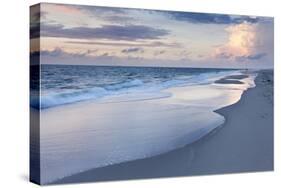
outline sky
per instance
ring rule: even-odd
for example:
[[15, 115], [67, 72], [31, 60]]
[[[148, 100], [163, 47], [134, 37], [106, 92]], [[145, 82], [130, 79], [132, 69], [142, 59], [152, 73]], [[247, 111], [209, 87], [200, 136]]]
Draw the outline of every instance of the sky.
[[[148, 66], [177, 67], [235, 68], [273, 68], [274, 54], [274, 22], [272, 17], [247, 16], [219, 14], [182, 12], [136, 9], [104, 7], [72, 5], [50, 4], [43, 3], [38, 7], [31, 8], [30, 38], [31, 42], [31, 58], [40, 55], [42, 64], [64, 64], [95, 65]], [[38, 45], [40, 40], [40, 50]]]

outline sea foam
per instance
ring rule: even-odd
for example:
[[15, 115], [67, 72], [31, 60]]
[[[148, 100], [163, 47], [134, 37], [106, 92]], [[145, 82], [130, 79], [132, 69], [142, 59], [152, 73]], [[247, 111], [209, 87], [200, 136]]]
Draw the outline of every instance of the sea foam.
[[[209, 71], [205, 72], [201, 70], [188, 69], [184, 70], [172, 69], [163, 73], [157, 69], [150, 70], [146, 73], [141, 68], [133, 69], [134, 70], [128, 69], [127, 72], [133, 72], [129, 74], [125, 74], [123, 69], [115, 71], [109, 72], [107, 75], [104, 70], [99, 72], [94, 69], [89, 68], [84, 71], [88, 74], [78, 77], [76, 75], [78, 71], [72, 68], [64, 67], [63, 71], [58, 73], [58, 76], [48, 73], [52, 71], [57, 71], [60, 67], [56, 69], [43, 66], [42, 81], [40, 91], [40, 97], [32, 94], [30, 103], [32, 107], [39, 109], [43, 109], [90, 100], [95, 101], [106, 97], [106, 99], [111, 100], [110, 96], [116, 99], [118, 96], [127, 94], [130, 95], [137, 95], [139, 99], [145, 100], [159, 96], [160, 98], [168, 95], [162, 94], [162, 90], [173, 87], [202, 84], [209, 84], [218, 79], [226, 75], [238, 73], [240, 71], [234, 70], [229, 70]], [[89, 73], [96, 71], [96, 73], [92, 75]], [[110, 69], [115, 70], [114, 67]]]

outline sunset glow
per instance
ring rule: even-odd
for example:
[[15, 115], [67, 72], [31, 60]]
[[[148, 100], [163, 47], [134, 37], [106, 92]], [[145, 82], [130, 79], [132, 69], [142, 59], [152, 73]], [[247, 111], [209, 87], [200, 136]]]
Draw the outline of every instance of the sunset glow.
[[[59, 63], [70, 64], [116, 65], [149, 66], [211, 67], [238, 67], [247, 61], [251, 67], [273, 67], [273, 19], [268, 17], [256, 17], [232, 15], [195, 13], [151, 10], [118, 8], [78, 6], [74, 5], [41, 4], [41, 18], [40, 22], [41, 26], [41, 55], [44, 59], [46, 64], [55, 64]], [[31, 39], [36, 41], [36, 36]]]

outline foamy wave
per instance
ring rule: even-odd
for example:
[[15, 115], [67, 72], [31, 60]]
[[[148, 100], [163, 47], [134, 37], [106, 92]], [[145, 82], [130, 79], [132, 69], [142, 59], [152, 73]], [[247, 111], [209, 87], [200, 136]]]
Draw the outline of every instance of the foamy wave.
[[114, 84], [104, 87], [108, 90], [117, 90], [129, 88], [143, 85], [143, 82], [141, 80], [135, 79], [131, 81], [130, 81], [117, 84]]
[[101, 97], [107, 95], [108, 91], [105, 90], [105, 89], [97, 87], [94, 88], [80, 91], [69, 92], [53, 94], [50, 94], [41, 96], [41, 102], [40, 100], [41, 108], [48, 108], [54, 106], [76, 102], [92, 99], [96, 99]]
[[[54, 92], [50, 93], [42, 94], [40, 100], [40, 107], [41, 109], [78, 102], [88, 100], [96, 100], [104, 97], [128, 94], [136, 94], [140, 99], [142, 95], [144, 97], [141, 99], [146, 99], [148, 93], [157, 93], [161, 94], [161, 90], [173, 87], [202, 84], [209, 84], [218, 79], [225, 76], [231, 74], [228, 70], [224, 72], [212, 73], [204, 73], [192, 76], [188, 76], [180, 77], [170, 80], [158, 82], [152, 80], [146, 83], [139, 79], [135, 79], [128, 81], [115, 84], [107, 85], [103, 86], [77, 90], [72, 90], [60, 92]], [[31, 107], [39, 108], [38, 100], [31, 99]], [[233, 73], [237, 74], [237, 71], [232, 71], [232, 75]]]

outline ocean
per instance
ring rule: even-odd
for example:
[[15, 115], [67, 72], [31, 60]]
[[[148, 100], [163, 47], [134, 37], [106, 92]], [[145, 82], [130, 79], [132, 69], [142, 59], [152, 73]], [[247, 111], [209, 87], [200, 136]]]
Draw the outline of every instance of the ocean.
[[[31, 112], [37, 113], [40, 109], [40, 153], [41, 183], [50, 183], [65, 177], [92, 169], [125, 162], [159, 155], [184, 146], [200, 139], [223, 124], [226, 118], [214, 111], [238, 102], [244, 91], [254, 86], [255, 73], [242, 70], [226, 69], [171, 68], [147, 67], [121, 67], [58, 65], [41, 65], [40, 94], [40, 105], [36, 99], [36, 92], [31, 99]], [[31, 86], [35, 92], [38, 87], [38, 80], [34, 79]], [[224, 83], [216, 81], [228, 76], [232, 76]], [[241, 75], [245, 76], [237, 79]]]
[[[238, 70], [230, 69], [212, 69], [190, 68], [173, 68], [151, 67], [126, 67], [104, 66], [90, 66], [68, 65], [41, 65], [41, 85], [40, 89], [41, 99], [40, 108], [42, 109], [54, 107], [89, 100], [96, 100], [124, 95], [133, 94], [138, 95], [139, 100], [152, 98], [165, 97], [169, 97], [161, 92], [163, 90], [172, 87], [189, 85], [210, 84], [215, 80], [231, 73], [239, 72]], [[39, 105], [36, 100], [32, 100], [30, 105], [39, 109]], [[135, 100], [134, 96], [131, 100]]]

